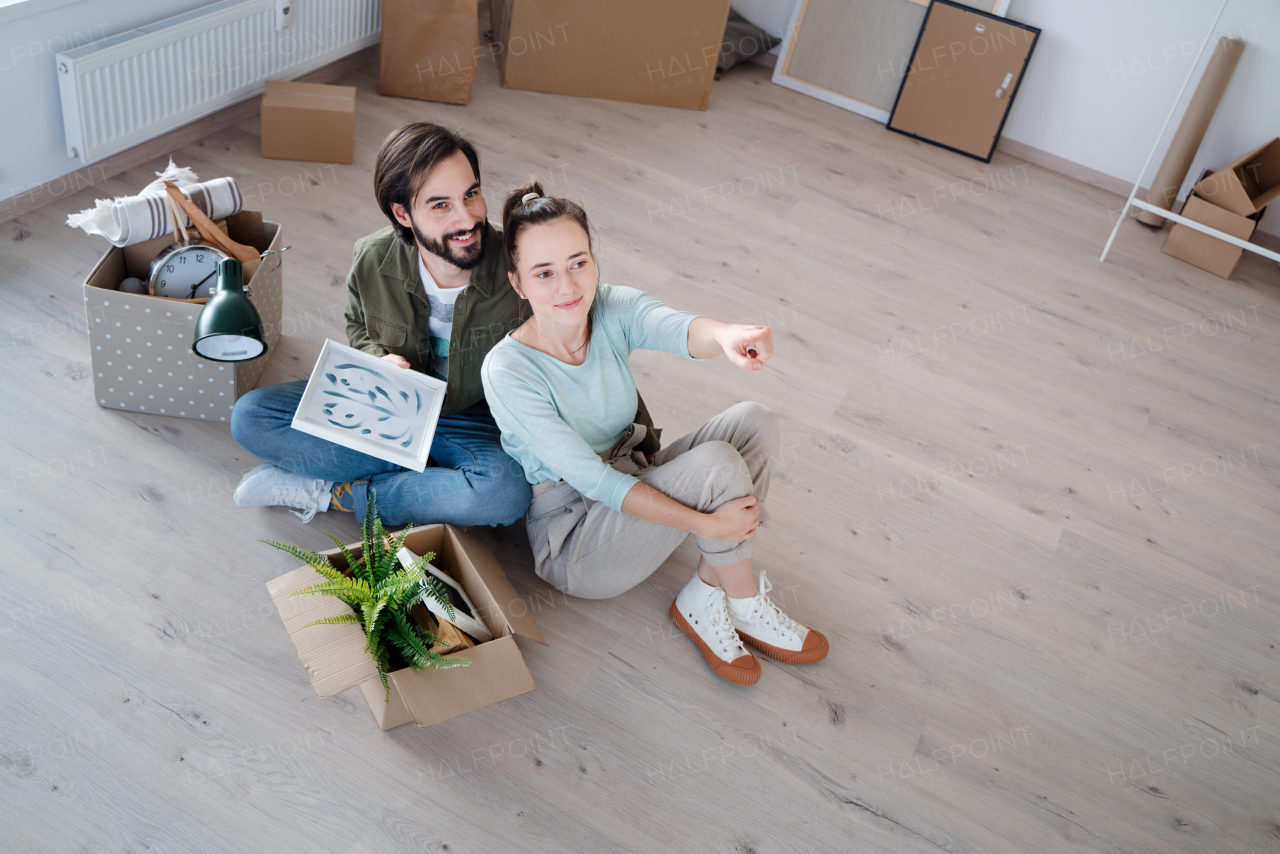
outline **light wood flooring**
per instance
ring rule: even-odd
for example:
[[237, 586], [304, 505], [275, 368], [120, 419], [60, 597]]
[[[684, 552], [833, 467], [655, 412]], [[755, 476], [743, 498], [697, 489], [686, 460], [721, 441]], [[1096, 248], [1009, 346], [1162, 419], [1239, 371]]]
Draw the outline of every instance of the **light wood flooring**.
[[523, 526], [483, 531], [550, 643], [519, 642], [538, 690], [436, 726], [379, 732], [359, 690], [317, 700], [264, 587], [294, 565], [255, 537], [326, 547], [325, 530], [355, 540], [352, 517], [324, 513], [305, 526], [284, 509], [238, 510], [230, 496], [242, 472], [258, 464], [219, 424], [106, 410], [95, 405], [80, 285], [106, 245], [64, 226], [66, 214], [147, 184], [164, 157], [0, 226], [4, 573], [0, 602], [0, 849], [17, 852], [739, 852], [1280, 852], [1280, 446], [1280, 270], [1248, 255], [1229, 282], [1160, 254], [1162, 236], [1128, 223], [1107, 264], [1096, 261], [1121, 199], [999, 153], [989, 166], [887, 131], [881, 125], [771, 84], [765, 68], [742, 66], [717, 83], [705, 113], [503, 90], [485, 65], [466, 108], [378, 97], [375, 65], [340, 80], [359, 87], [356, 165], [337, 166], [261, 160], [255, 119], [172, 153], [205, 178], [236, 175], [250, 203], [285, 229], [285, 332], [262, 382], [305, 378], [325, 337], [341, 339], [351, 242], [385, 224], [370, 191], [377, 144], [399, 122], [425, 118], [458, 126], [478, 144], [491, 216], [512, 184], [535, 172], [592, 213], [605, 282], [639, 286], [677, 308], [773, 327], [779, 354], [763, 374], [644, 353], [633, 360], [638, 383], [670, 440], [741, 399], [761, 400], [783, 416], [783, 453], [756, 553], [782, 607], [831, 638], [831, 657], [812, 667], [765, 664], [760, 684], [745, 690], [716, 679], [665, 614], [697, 558], [689, 541], [645, 584], [611, 601], [566, 600], [534, 576]]

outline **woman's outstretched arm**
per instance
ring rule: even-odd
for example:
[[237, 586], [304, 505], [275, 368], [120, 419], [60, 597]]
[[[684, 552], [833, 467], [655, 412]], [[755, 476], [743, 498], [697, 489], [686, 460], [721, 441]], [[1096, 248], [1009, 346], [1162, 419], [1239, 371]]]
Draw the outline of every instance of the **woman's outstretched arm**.
[[737, 365], [747, 370], [760, 370], [774, 352], [770, 327], [729, 324], [704, 316], [695, 318], [690, 324], [688, 334], [688, 351], [691, 356], [698, 359], [711, 359], [723, 352]]

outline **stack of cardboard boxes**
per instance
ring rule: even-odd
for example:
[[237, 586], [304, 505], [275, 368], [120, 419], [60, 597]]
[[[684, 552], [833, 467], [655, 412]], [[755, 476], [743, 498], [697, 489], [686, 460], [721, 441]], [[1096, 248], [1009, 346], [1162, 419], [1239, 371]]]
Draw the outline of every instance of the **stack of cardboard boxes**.
[[[1196, 183], [1181, 213], [1184, 217], [1246, 241], [1250, 239], [1267, 205], [1280, 196], [1280, 137], [1205, 176]], [[1181, 224], [1174, 224], [1162, 248], [1162, 252], [1225, 278], [1230, 277], [1244, 250], [1239, 247]]]

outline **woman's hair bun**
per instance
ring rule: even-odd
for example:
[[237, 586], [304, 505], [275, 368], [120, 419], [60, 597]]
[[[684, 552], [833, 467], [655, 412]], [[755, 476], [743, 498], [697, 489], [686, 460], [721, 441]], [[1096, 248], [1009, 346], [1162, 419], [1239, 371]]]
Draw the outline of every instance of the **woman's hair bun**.
[[593, 251], [591, 231], [586, 213], [580, 205], [568, 199], [546, 196], [542, 185], [535, 177], [531, 177], [528, 183], [511, 191], [504, 201], [502, 216], [503, 242], [509, 268], [517, 270], [517, 243], [521, 230], [527, 226], [540, 224], [567, 217], [578, 223], [587, 234], [589, 250]]

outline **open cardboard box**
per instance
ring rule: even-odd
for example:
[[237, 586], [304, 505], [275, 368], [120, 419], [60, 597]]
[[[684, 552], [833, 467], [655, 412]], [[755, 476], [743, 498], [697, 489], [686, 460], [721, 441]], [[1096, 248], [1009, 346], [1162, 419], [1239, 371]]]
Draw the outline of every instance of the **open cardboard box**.
[[[459, 582], [495, 639], [447, 656], [470, 659], [470, 665], [444, 670], [406, 668], [390, 673], [390, 702], [384, 701], [384, 690], [373, 659], [365, 650], [367, 639], [361, 627], [353, 624], [302, 626], [315, 620], [352, 611], [335, 597], [312, 595], [290, 599], [290, 593], [324, 580], [322, 576], [305, 566], [266, 583], [318, 697], [327, 698], [359, 684], [382, 731], [413, 721], [426, 727], [537, 688], [514, 639], [515, 633], [546, 645], [538, 627], [490, 549], [475, 538], [445, 523], [414, 527], [405, 539], [405, 547], [419, 555], [436, 552], [432, 564]], [[345, 559], [339, 548], [321, 552], [339, 571], [347, 571]], [[358, 559], [363, 547], [358, 543], [346, 547]]]
[[1243, 217], [1252, 216], [1280, 197], [1280, 137], [1235, 160], [1196, 183], [1194, 190], [1203, 199], [1211, 204]]
[[[1161, 248], [1161, 252], [1224, 278], [1230, 278], [1243, 254], [1244, 249], [1179, 223], [1174, 223]], [[1206, 201], [1193, 189], [1180, 212], [1182, 216], [1247, 241], [1251, 238], [1265, 208], [1245, 217]]]
[[[147, 281], [150, 262], [176, 238], [171, 233], [130, 246], [109, 248], [83, 282], [95, 400], [102, 407], [203, 420], [228, 421], [236, 399], [255, 387], [279, 340], [282, 309], [282, 256], [277, 254], [245, 264], [244, 274], [251, 300], [262, 319], [268, 347], [266, 355], [247, 362], [221, 363], [200, 358], [191, 350], [196, 319], [206, 300], [184, 300], [119, 292], [120, 281], [131, 276]], [[214, 224], [237, 241], [261, 251], [281, 248], [281, 226], [264, 220], [258, 211], [242, 211]]]

